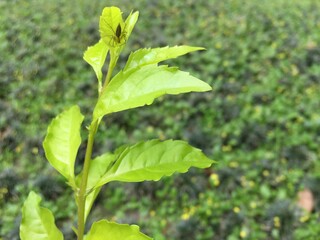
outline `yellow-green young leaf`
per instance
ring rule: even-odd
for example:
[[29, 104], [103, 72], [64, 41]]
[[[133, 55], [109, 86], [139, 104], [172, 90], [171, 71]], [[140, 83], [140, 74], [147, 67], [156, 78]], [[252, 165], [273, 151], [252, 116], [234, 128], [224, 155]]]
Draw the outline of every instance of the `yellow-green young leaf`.
[[126, 71], [132, 68], [139, 67], [150, 64], [156, 64], [165, 60], [175, 58], [193, 51], [203, 50], [205, 49], [201, 47], [183, 46], [176, 46], [172, 47], [169, 47], [141, 49], [131, 53], [125, 66], [124, 71]]
[[206, 168], [215, 162], [208, 158], [198, 149], [191, 146], [187, 143], [183, 141], [178, 141], [169, 140], [165, 141], [155, 140], [145, 142], [140, 142], [131, 146], [123, 148], [121, 152], [118, 151], [117, 159], [109, 170], [104, 174], [96, 185], [98, 187], [112, 181], [137, 182], [148, 180], [152, 180], [156, 181], [165, 176], [169, 176], [176, 172], [186, 172], [191, 167]]
[[103, 92], [99, 98], [94, 110], [94, 118], [96, 119], [112, 112], [117, 112], [146, 105], [151, 105], [155, 98], [156, 98], [166, 94], [179, 94], [193, 91], [196, 92], [202, 92], [211, 90], [211, 87], [206, 83], [190, 75], [186, 72], [181, 71], [176, 68], [170, 68], [167, 66], [158, 66], [153, 64], [151, 65], [147, 65], [140, 68], [136, 68], [126, 71], [122, 71], [117, 74], [109, 84], [107, 88]]
[[91, 229], [87, 235], [86, 234], [85, 240], [151, 240], [153, 239], [140, 232], [139, 227], [135, 225], [121, 224], [120, 224], [113, 222], [109, 222], [106, 220], [103, 220], [96, 222], [92, 225]]
[[138, 12], [130, 13], [125, 22], [123, 21], [122, 14], [121, 10], [116, 7], [105, 7], [100, 18], [99, 29], [101, 38], [111, 49], [118, 48], [122, 49], [129, 37], [133, 29], [138, 18], [139, 14]]
[[56, 226], [54, 222], [54, 218], [50, 210], [39, 206], [42, 198], [33, 192], [30, 192], [28, 197], [25, 202], [22, 209], [22, 219], [20, 227], [20, 236], [21, 240], [63, 240], [63, 235]]
[[139, 12], [135, 11], [137, 12], [132, 13], [131, 11], [130, 15], [127, 18], [125, 22], [125, 26], [124, 31], [123, 31], [126, 36], [126, 39], [128, 39], [131, 34], [132, 31], [137, 21], [139, 16]]
[[99, 84], [99, 89], [101, 88], [102, 82], [102, 68], [106, 58], [109, 48], [101, 39], [100, 41], [93, 46], [87, 48], [87, 49], [84, 53], [83, 59], [90, 65], [91, 65], [94, 70], [98, 80]]
[[80, 111], [79, 107], [76, 105], [58, 115], [55, 119], [53, 119], [47, 130], [47, 134], [43, 143], [45, 154], [50, 164], [66, 178], [68, 179], [70, 184], [75, 185], [74, 180], [74, 165], [78, 149], [80, 145], [81, 141], [80, 130], [81, 124], [84, 118]]

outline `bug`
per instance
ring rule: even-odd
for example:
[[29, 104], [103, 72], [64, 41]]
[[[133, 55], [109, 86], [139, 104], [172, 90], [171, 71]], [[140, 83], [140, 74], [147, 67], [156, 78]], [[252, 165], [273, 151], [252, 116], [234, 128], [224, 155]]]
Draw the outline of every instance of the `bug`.
[[125, 44], [127, 35], [125, 29], [125, 25], [122, 29], [120, 22], [117, 26], [115, 30], [110, 25], [106, 20], [107, 19], [103, 19], [104, 23], [105, 25], [106, 23], [107, 28], [105, 28], [105, 30], [103, 34], [101, 34], [101, 38], [105, 39], [108, 41], [108, 45], [114, 47], [117, 45], [121, 46], [121, 45]]
[[121, 37], [121, 31], [122, 31], [120, 23], [119, 23], [116, 30], [116, 35], [118, 39]]

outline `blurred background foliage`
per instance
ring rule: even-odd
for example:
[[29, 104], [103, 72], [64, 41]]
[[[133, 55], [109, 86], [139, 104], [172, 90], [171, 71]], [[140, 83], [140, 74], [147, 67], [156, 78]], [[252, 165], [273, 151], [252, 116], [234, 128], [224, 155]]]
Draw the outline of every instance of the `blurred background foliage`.
[[[213, 86], [213, 92], [162, 97], [152, 106], [118, 113], [104, 119], [95, 146], [96, 155], [115, 148], [121, 144], [152, 138], [170, 139], [185, 139], [219, 162], [212, 169], [196, 170], [159, 181], [131, 184], [113, 183], [104, 188], [89, 219], [89, 224], [96, 219], [106, 218], [122, 222], [139, 224], [144, 232], [158, 240], [167, 239], [201, 240], [222, 239], [317, 239], [320, 235], [319, 221], [320, 201], [320, 24], [320, 2], [316, 0], [250, 0], [246, 1], [230, 0], [187, 0], [87, 1], [1, 0], [0, 5], [0, 239], [18, 239], [21, 206], [28, 192], [33, 189], [42, 194], [44, 200], [43, 204], [54, 212], [58, 225], [64, 232], [66, 239], [74, 239], [70, 226], [76, 222], [76, 206], [70, 199], [72, 193], [61, 178], [45, 160], [42, 143], [48, 125], [52, 118], [64, 109], [74, 104], [79, 104], [84, 114], [89, 117], [98, 91], [94, 72], [81, 58], [86, 48], [99, 40], [98, 21], [103, 7], [113, 5], [120, 7], [126, 16], [132, 9], [140, 11], [140, 17], [120, 61], [120, 68], [124, 63], [129, 53], [141, 47], [153, 47], [184, 44], [206, 47], [206, 51], [190, 54], [180, 59], [167, 62], [181, 67]], [[308, 189], [312, 194], [312, 212], [306, 212], [297, 206], [299, 191]], [[84, 144], [79, 152], [78, 172], [84, 154]], [[87, 136], [83, 130], [83, 140]]]

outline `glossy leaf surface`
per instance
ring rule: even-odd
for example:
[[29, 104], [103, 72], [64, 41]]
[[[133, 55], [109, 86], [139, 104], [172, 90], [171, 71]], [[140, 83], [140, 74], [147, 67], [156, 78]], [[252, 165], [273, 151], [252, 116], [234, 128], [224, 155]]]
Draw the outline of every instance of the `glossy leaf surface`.
[[51, 165], [58, 171], [66, 178], [68, 179], [70, 183], [74, 183], [74, 165], [78, 149], [80, 145], [81, 141], [80, 130], [81, 124], [84, 118], [80, 111], [79, 107], [76, 105], [65, 111], [60, 114], [54, 119], [52, 121], [48, 128], [46, 137], [43, 143], [44, 150], [47, 158]]
[[120, 224], [113, 222], [109, 222], [105, 220], [101, 220], [101, 221], [96, 222], [92, 225], [91, 229], [85, 238], [85, 240], [151, 240], [153, 239], [140, 232], [139, 227], [135, 225], [121, 224]]
[[215, 161], [209, 159], [198, 149], [191, 146], [187, 143], [183, 141], [177, 141], [169, 140], [165, 141], [155, 140], [144, 142], [140, 142], [134, 145], [122, 148], [118, 153], [116, 160], [108, 171], [104, 174], [96, 185], [96, 187], [102, 186], [106, 183], [113, 181], [134, 182], [138, 182], [146, 180], [158, 180], [164, 176], [169, 176], [176, 172], [185, 173], [190, 167], [207, 168]]
[[108, 86], [99, 98], [96, 106], [94, 110], [94, 118], [96, 119], [112, 112], [117, 112], [146, 105], [150, 105], [156, 98], [166, 94], [176, 94], [189, 92], [193, 91], [198, 92], [208, 91], [212, 89], [208, 84], [190, 75], [186, 72], [181, 71], [176, 68], [170, 68], [166, 66], [158, 66], [153, 64], [139, 68], [135, 68], [128, 71], [122, 71], [117, 74], [109, 84]]
[[30, 192], [28, 197], [25, 202], [22, 209], [22, 219], [20, 227], [20, 236], [21, 240], [63, 240], [63, 235], [56, 226], [54, 222], [54, 217], [50, 210], [46, 209], [47, 208], [40, 207], [41, 197], [34, 192]]
[[174, 58], [194, 51], [203, 50], [205, 49], [200, 47], [184, 46], [176, 46], [172, 47], [169, 47], [141, 49], [136, 51], [133, 53], [131, 53], [129, 57], [125, 67], [124, 70], [125, 71], [129, 69], [137, 67], [141, 67], [150, 64], [156, 64], [165, 60]]

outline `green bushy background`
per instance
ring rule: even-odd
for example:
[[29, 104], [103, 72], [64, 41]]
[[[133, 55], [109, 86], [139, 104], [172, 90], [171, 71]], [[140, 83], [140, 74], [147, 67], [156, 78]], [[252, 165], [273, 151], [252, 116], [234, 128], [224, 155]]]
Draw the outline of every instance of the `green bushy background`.
[[[183, 139], [200, 148], [218, 162], [212, 169], [196, 170], [159, 181], [132, 184], [110, 183], [102, 192], [89, 219], [89, 224], [96, 219], [106, 218], [120, 222], [139, 224], [144, 232], [158, 240], [265, 239], [317, 239], [320, 235], [319, 221], [320, 197], [320, 2], [316, 0], [250, 0], [246, 1], [230, 0], [190, 0], [86, 1], [2, 0], [0, 4], [0, 239], [18, 239], [21, 206], [31, 188], [43, 195], [43, 204], [54, 212], [58, 225], [64, 232], [66, 239], [75, 239], [70, 227], [76, 220], [76, 205], [70, 198], [72, 193], [61, 178], [45, 160], [42, 143], [48, 125], [52, 118], [64, 109], [74, 104], [79, 104], [84, 114], [90, 115], [98, 92], [94, 73], [82, 59], [83, 50], [99, 40], [98, 23], [103, 7], [113, 5], [120, 7], [126, 16], [132, 9], [140, 11], [140, 17], [120, 61], [121, 68], [129, 53], [141, 47], [154, 47], [184, 44], [206, 47], [206, 51], [191, 54], [176, 60], [171, 60], [167, 64], [176, 65], [214, 86], [212, 92], [163, 97], [151, 106], [115, 114], [104, 119], [95, 146], [96, 155], [114, 149], [121, 144], [152, 138], [169, 139]], [[314, 211], [308, 214], [296, 206], [298, 191], [308, 188], [312, 191], [315, 201]], [[79, 152], [78, 172], [85, 152], [84, 143]], [[84, 129], [83, 140], [87, 137]]]

